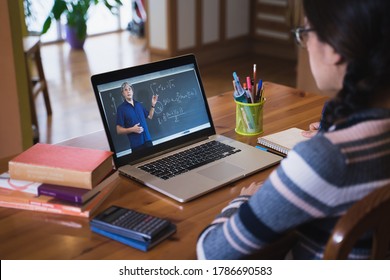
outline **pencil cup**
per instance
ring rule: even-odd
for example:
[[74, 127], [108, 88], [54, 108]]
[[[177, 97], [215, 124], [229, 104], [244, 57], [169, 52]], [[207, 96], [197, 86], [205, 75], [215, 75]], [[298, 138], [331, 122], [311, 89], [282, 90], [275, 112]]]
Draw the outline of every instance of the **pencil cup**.
[[259, 134], [263, 132], [263, 106], [265, 102], [265, 99], [258, 103], [244, 103], [236, 101], [236, 125], [235, 129], [236, 133], [248, 136], [255, 135]]

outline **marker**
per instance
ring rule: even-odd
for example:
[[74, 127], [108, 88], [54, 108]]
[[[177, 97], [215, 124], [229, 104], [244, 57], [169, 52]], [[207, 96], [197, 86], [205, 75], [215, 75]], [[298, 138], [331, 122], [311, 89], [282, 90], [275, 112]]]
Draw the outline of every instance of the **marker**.
[[236, 82], [239, 82], [239, 79], [236, 73], [237, 72], [233, 72], [233, 77]]
[[[256, 80], [257, 71], [256, 67], [257, 67], [255, 63], [253, 66], [253, 80], [254, 84]], [[255, 99], [256, 90], [256, 88], [255, 84], [253, 88], [252, 90], [252, 94]]]
[[237, 90], [234, 79], [232, 82], [234, 91], [235, 93]]
[[233, 94], [234, 99], [239, 102], [243, 103], [247, 103], [248, 101], [246, 97], [245, 91], [243, 91], [235, 90]]
[[248, 103], [247, 102], [246, 96], [242, 95], [239, 95], [237, 91], [235, 91], [233, 95], [235, 100], [238, 102], [244, 103]]
[[247, 116], [244, 110], [245, 109], [241, 107], [240, 110], [241, 108], [242, 117], [246, 125], [248, 130], [252, 129], [252, 128], [247, 118]]
[[244, 91], [244, 89], [242, 87], [238, 77], [236, 73], [237, 72], [233, 72], [233, 76], [235, 84], [236, 90], [240, 93]]
[[254, 97], [252, 89], [252, 85], [251, 80], [249, 76], [246, 77], [247, 83], [247, 87], [249, 88], [247, 88], [251, 101], [251, 103], [255, 103]]
[[243, 89], [244, 89], [248, 104], [249, 103], [253, 103], [252, 101], [250, 92], [248, 90], [247, 84], [245, 83], [243, 83]]

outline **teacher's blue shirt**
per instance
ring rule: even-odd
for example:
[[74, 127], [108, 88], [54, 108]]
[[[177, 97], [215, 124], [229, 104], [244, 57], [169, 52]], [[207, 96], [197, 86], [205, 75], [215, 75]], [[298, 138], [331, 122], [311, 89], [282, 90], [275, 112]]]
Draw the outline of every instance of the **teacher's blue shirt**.
[[147, 141], [151, 141], [151, 138], [146, 120], [149, 113], [142, 105], [142, 104], [134, 100], [134, 106], [133, 106], [125, 100], [121, 105], [118, 106], [117, 111], [117, 119], [116, 124], [121, 126], [125, 128], [130, 128], [139, 123], [141, 127], [145, 130], [140, 134], [136, 133], [131, 133], [127, 134], [128, 138], [130, 142], [131, 148], [135, 148], [142, 145]]

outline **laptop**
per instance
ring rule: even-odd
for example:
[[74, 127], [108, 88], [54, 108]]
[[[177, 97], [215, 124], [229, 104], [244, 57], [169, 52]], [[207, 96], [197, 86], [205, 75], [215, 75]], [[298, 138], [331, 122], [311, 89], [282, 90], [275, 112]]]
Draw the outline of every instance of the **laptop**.
[[[278, 156], [221, 135], [217, 135], [210, 112], [195, 56], [190, 54], [182, 56], [119, 70], [93, 75], [91, 80], [107, 137], [113, 155], [114, 163], [120, 174], [126, 176], [179, 202], [186, 202], [249, 175], [279, 163], [282, 158]], [[154, 106], [152, 119], [146, 118], [141, 135], [117, 134], [118, 119], [138, 117], [139, 112], [135, 109], [141, 105], [147, 113], [151, 111], [153, 96], [158, 96]], [[121, 86], [126, 82], [133, 87], [133, 100], [140, 104], [132, 106], [132, 114], [125, 113], [119, 106], [126, 101], [122, 95]], [[176, 160], [184, 155], [184, 160], [169, 163], [165, 160]], [[206, 164], [196, 162], [200, 158], [206, 159]], [[223, 155], [214, 160], [212, 157], [221, 153]], [[141, 126], [142, 121], [135, 120], [136, 125]], [[138, 141], [145, 142], [140, 148]], [[120, 122], [120, 126], [126, 126], [125, 122]], [[128, 123], [129, 127], [134, 125], [134, 119], [132, 124]], [[208, 151], [196, 151], [204, 148]], [[137, 137], [137, 144], [132, 137]]]

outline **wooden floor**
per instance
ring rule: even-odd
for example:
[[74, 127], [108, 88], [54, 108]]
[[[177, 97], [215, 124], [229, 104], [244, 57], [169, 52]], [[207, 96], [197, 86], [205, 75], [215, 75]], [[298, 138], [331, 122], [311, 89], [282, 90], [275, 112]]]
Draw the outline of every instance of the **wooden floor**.
[[[57, 143], [64, 140], [103, 129], [103, 126], [90, 81], [90, 75], [150, 62], [150, 56], [143, 39], [131, 37], [128, 31], [123, 32], [92, 37], [86, 41], [84, 51], [76, 50], [71, 50], [67, 43], [62, 43], [43, 45], [41, 49], [42, 61], [47, 81], [53, 113], [51, 117], [47, 116], [42, 96], [37, 96], [36, 105], [39, 125], [40, 143]], [[239, 56], [233, 59], [208, 66], [200, 67], [202, 79], [207, 96], [212, 96], [224, 92], [232, 90], [232, 72], [236, 71], [238, 75], [243, 76], [250, 75], [253, 63], [257, 64], [258, 72], [257, 76], [262, 79], [290, 86], [295, 86], [296, 72], [295, 63], [291, 61], [262, 56]]]

